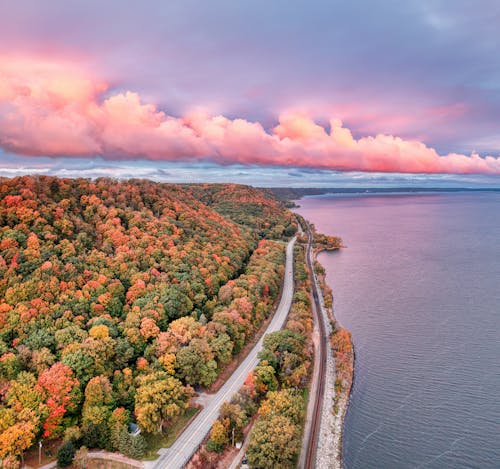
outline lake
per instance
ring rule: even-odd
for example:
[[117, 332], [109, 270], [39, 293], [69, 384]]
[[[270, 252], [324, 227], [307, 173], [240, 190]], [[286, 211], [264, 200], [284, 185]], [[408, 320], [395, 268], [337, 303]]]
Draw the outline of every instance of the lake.
[[433, 194], [307, 197], [297, 202], [301, 207], [297, 211], [314, 224], [320, 232], [341, 236], [347, 248], [337, 252], [320, 254], [319, 259], [327, 271], [327, 281], [333, 290], [335, 314], [342, 325], [352, 332], [356, 351], [355, 379], [349, 407], [344, 425], [343, 458], [345, 468], [500, 468], [500, 193], [463, 193]]

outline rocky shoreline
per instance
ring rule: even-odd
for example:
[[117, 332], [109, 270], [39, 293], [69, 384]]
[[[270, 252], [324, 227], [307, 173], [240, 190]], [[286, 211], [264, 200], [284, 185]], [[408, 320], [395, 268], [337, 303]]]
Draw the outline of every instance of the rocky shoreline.
[[[316, 467], [320, 469], [342, 469], [342, 435], [344, 419], [348, 408], [351, 389], [354, 376], [354, 352], [351, 335], [348, 331], [342, 328], [335, 317], [333, 309], [333, 298], [331, 290], [326, 284], [324, 271], [315, 275], [322, 292], [321, 302], [323, 319], [330, 338], [330, 346], [327, 353], [327, 373], [320, 434], [317, 453]], [[324, 249], [315, 250], [315, 265], [322, 267], [317, 260], [317, 254]]]

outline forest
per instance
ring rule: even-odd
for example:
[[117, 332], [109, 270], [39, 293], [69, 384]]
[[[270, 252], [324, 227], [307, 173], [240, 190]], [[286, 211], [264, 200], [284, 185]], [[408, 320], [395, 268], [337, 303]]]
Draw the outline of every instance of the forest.
[[247, 434], [249, 442], [246, 451], [249, 464], [256, 469], [276, 469], [296, 467], [301, 449], [301, 442], [307, 402], [307, 388], [313, 356], [312, 340], [311, 336], [313, 324], [309, 291], [310, 283], [305, 261], [305, 244], [299, 244], [295, 247], [294, 260], [294, 275], [295, 291], [291, 309], [284, 328], [264, 336], [263, 348], [259, 354], [259, 364], [247, 378], [244, 384], [230, 400], [222, 405], [219, 418], [214, 422], [207, 442], [193, 458], [188, 469], [214, 469], [219, 467], [225, 451], [233, 441], [242, 441]]
[[208, 387], [268, 316], [279, 293], [284, 264], [284, 240], [295, 232], [293, 217], [269, 192], [241, 185], [172, 185], [143, 180], [69, 179], [35, 176], [0, 180], [0, 455], [6, 467], [17, 467], [25, 451], [41, 440], [62, 440], [69, 450], [82, 446], [118, 450], [133, 457], [140, 457], [145, 449], [145, 438], [131, 438], [129, 424], [135, 422], [145, 435], [162, 432], [185, 411], [195, 390]]

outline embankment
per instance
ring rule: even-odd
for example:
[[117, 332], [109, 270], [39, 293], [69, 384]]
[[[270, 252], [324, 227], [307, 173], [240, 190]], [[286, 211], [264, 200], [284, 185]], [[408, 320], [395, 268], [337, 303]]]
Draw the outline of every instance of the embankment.
[[330, 342], [327, 359], [327, 378], [320, 438], [317, 455], [317, 468], [342, 468], [342, 436], [343, 422], [347, 411], [354, 375], [354, 350], [351, 333], [342, 327], [334, 315], [332, 290], [325, 282], [325, 271], [317, 259], [317, 255], [326, 248], [321, 247], [314, 250], [314, 267], [317, 281], [322, 291], [323, 313], [327, 319]]

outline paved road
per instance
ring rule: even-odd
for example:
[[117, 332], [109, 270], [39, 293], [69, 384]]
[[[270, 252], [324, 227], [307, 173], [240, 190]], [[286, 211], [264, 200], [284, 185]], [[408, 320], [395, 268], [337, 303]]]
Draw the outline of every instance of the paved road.
[[[221, 388], [204, 408], [184, 431], [170, 448], [164, 448], [159, 450], [160, 457], [154, 461], [145, 463], [145, 467], [149, 469], [181, 469], [189, 460], [200, 445], [218, 416], [221, 405], [232, 397], [243, 384], [245, 379], [258, 363], [257, 353], [262, 349], [263, 336], [253, 348], [245, 359]], [[293, 249], [296, 240], [295, 236], [288, 244], [286, 252], [286, 267], [281, 300], [273, 317], [265, 333], [277, 331], [283, 327], [291, 305], [294, 291], [293, 270]]]

